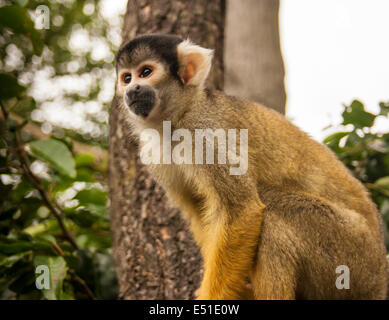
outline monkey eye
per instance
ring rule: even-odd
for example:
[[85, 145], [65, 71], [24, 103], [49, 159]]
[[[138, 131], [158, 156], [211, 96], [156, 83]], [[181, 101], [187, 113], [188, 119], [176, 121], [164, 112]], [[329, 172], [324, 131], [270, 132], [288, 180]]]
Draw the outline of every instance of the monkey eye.
[[132, 77], [131, 73], [126, 73], [122, 75], [122, 81], [127, 84], [131, 82]]
[[141, 72], [140, 75], [141, 78], [145, 78], [149, 76], [152, 72], [153, 70], [149, 67], [144, 67]]

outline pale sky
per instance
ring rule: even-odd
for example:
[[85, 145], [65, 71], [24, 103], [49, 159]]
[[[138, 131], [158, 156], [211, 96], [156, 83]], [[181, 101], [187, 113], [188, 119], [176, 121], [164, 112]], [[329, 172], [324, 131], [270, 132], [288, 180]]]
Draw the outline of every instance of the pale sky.
[[[389, 100], [389, 0], [281, 0], [280, 17], [280, 24], [281, 42], [286, 70], [287, 108], [287, 115], [297, 125], [316, 139], [321, 141], [327, 134], [321, 130], [329, 124], [337, 124], [341, 122], [342, 104], [349, 104], [353, 99], [357, 98], [365, 103], [366, 108], [371, 111], [378, 111], [378, 101]], [[388, 131], [389, 122], [380, 120], [377, 124], [377, 129]]]

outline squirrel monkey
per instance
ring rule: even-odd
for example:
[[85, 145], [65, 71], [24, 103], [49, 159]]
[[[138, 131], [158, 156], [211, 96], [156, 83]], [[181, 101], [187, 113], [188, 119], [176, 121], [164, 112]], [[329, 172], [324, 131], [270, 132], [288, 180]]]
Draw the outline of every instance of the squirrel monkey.
[[[116, 91], [116, 107], [124, 114], [132, 135], [139, 143], [140, 153], [156, 152], [147, 164], [153, 176], [164, 188], [170, 198], [190, 221], [191, 230], [201, 250], [204, 263], [204, 275], [197, 299], [384, 299], [387, 293], [388, 272], [381, 217], [365, 189], [327, 147], [316, 142], [276, 112], [256, 103], [245, 101], [205, 88], [205, 81], [210, 70], [213, 51], [199, 46], [175, 36], [165, 35], [144, 35], [136, 38], [124, 45], [118, 53], [116, 61], [117, 78]], [[217, 155], [218, 163], [213, 163], [211, 157]]]

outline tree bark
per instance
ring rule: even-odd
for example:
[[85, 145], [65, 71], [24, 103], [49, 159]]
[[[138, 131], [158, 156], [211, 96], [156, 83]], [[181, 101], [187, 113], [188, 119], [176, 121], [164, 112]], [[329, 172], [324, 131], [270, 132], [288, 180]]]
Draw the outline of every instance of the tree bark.
[[280, 46], [278, 13], [279, 9], [279, 0], [247, 0], [241, 1], [227, 0], [225, 51], [225, 92], [229, 94], [259, 102], [284, 114], [286, 97], [284, 85], [284, 69]]
[[[144, 166], [140, 163], [136, 146], [129, 141], [128, 136], [129, 132], [115, 106], [116, 97], [112, 104], [110, 119], [109, 179], [111, 226], [113, 238], [113, 251], [120, 290], [120, 299], [192, 299], [194, 291], [200, 286], [202, 264], [199, 251], [187, 227], [187, 223], [181, 219], [180, 212], [169, 204], [161, 187], [156, 184]], [[219, 89], [223, 89], [223, 37], [225, 9], [224, 0], [213, 1], [205, 0], [129, 0], [122, 33], [124, 43], [138, 35], [149, 33], [175, 34], [192, 40], [202, 46], [215, 49], [214, 63], [208, 86]]]

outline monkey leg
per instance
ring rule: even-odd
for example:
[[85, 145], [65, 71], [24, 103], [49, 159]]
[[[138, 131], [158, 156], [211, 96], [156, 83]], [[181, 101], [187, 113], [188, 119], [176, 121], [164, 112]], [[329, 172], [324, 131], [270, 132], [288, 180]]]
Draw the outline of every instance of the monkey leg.
[[[387, 266], [381, 244], [376, 239], [376, 235], [371, 231], [364, 218], [355, 212], [306, 193], [292, 192], [284, 192], [276, 190], [267, 190], [260, 193], [260, 198], [266, 205], [258, 248], [258, 259], [251, 280], [256, 299], [377, 299], [384, 297], [387, 284], [384, 271]], [[336, 268], [341, 265], [346, 265], [350, 271], [351, 290], [341, 290], [337, 288], [335, 281], [337, 277]]]
[[[303, 245], [298, 232], [299, 228], [296, 225], [297, 216], [296, 212], [298, 212], [294, 207], [291, 209], [292, 202], [283, 200], [286, 196], [286, 194], [273, 191], [266, 194], [260, 194], [261, 199], [266, 205], [258, 247], [256, 262], [251, 275], [251, 282], [253, 289], [255, 299], [264, 300], [285, 300], [296, 299], [297, 275], [299, 256], [299, 251]], [[289, 211], [294, 214], [288, 215]]]
[[280, 248], [273, 247], [274, 252], [267, 251], [267, 247], [262, 253], [260, 249], [258, 256], [257, 264], [253, 271], [251, 279], [254, 294], [254, 298], [258, 300], [291, 300], [296, 299], [296, 277], [294, 272], [295, 268], [289, 264], [286, 258], [277, 255], [277, 251]]
[[257, 249], [262, 219], [263, 205], [259, 200], [250, 204], [246, 204], [244, 209], [240, 211], [232, 217], [225, 212], [220, 212], [211, 216], [218, 217], [218, 221], [211, 223], [207, 226], [207, 242], [202, 249], [205, 270], [198, 300], [211, 299], [230, 300], [247, 298], [253, 296], [247, 294], [247, 283], [254, 265], [257, 253]]

